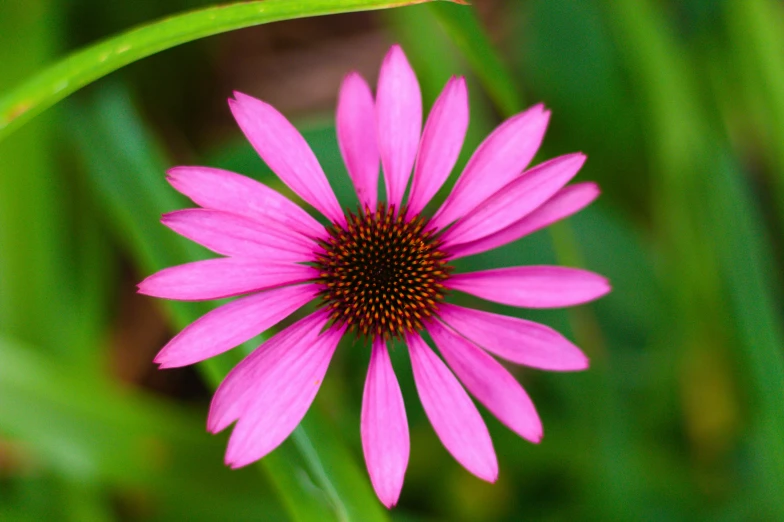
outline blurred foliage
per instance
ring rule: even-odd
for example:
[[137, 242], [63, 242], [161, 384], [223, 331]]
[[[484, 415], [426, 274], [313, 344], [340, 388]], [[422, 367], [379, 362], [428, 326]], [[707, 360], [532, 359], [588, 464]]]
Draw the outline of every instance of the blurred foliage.
[[[565, 520], [784, 520], [784, 379], [782, 305], [784, 203], [784, 7], [774, 0], [640, 0], [489, 0], [470, 7], [444, 3], [267, 25], [194, 42], [142, 60], [101, 80], [0, 141], [0, 520]], [[369, 351], [344, 341], [310, 414], [290, 439], [257, 465], [231, 472], [221, 462], [226, 435], [210, 436], [203, 429], [211, 391], [229, 368], [261, 339], [192, 369], [158, 372], [150, 361], [168, 336], [214, 305], [154, 302], [133, 294], [133, 283], [156, 269], [209, 255], [158, 224], [160, 213], [188, 206], [164, 181], [165, 168], [182, 162], [233, 169], [286, 191], [233, 126], [223, 101], [235, 88], [271, 100], [297, 122], [325, 169], [343, 206], [357, 204], [337, 150], [332, 114], [340, 78], [352, 67], [372, 76], [390, 42], [400, 40], [419, 76], [426, 105], [432, 104], [449, 75], [466, 74], [471, 95], [471, 123], [459, 167], [495, 124], [527, 104], [543, 101], [554, 113], [539, 160], [580, 149], [590, 157], [579, 179], [599, 181], [604, 193], [597, 203], [568, 221], [495, 251], [459, 261], [461, 269], [555, 262], [588, 267], [610, 277], [615, 291], [595, 304], [570, 311], [523, 311], [497, 305], [488, 308], [546, 323], [574, 338], [592, 358], [592, 369], [575, 375], [513, 369], [536, 403], [547, 433], [541, 445], [527, 444], [486, 414], [502, 469], [498, 483], [489, 486], [468, 474], [442, 449], [417, 400], [406, 352], [398, 346], [391, 353], [406, 401], [412, 435], [411, 461], [400, 505], [388, 514], [375, 499], [362, 463], [358, 414]], [[63, 54], [143, 22], [206, 5], [204, 0], [107, 4], [95, 0], [0, 2], [0, 97]], [[305, 85], [285, 97], [277, 85]]]

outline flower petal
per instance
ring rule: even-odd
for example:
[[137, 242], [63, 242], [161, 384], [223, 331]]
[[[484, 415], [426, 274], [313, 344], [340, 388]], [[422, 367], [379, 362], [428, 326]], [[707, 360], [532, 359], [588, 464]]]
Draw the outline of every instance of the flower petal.
[[248, 403], [255, 397], [255, 387], [260, 381], [294, 346], [310, 344], [317, 338], [320, 331], [327, 322], [323, 313], [316, 312], [298, 321], [267, 340], [232, 369], [217, 389], [211, 402], [207, 424], [208, 430], [213, 433], [220, 432], [242, 416]]
[[356, 191], [360, 204], [372, 210], [376, 209], [378, 193], [379, 155], [376, 135], [375, 106], [370, 88], [362, 76], [355, 72], [346, 76], [340, 90], [336, 119], [338, 143], [343, 159]]
[[216, 210], [200, 209], [188, 209], [165, 214], [162, 218], [162, 223], [184, 237], [202, 245], [219, 254], [230, 256], [260, 258], [270, 261], [308, 262], [314, 258], [313, 252], [317, 245], [311, 240], [289, 230], [280, 228], [279, 224], [272, 222], [265, 223], [235, 214]]
[[208, 300], [234, 296], [264, 289], [306, 281], [318, 276], [318, 270], [305, 265], [263, 262], [257, 259], [229, 258], [219, 258], [193, 262], [164, 269], [148, 277], [138, 285], [138, 292], [155, 297], [179, 300]]
[[361, 430], [362, 442], [365, 458], [372, 484], [379, 498], [386, 507], [390, 508], [396, 505], [402, 488], [409, 456], [410, 442], [405, 408], [401, 391], [392, 366], [385, 342], [381, 340], [374, 340], [364, 391], [361, 418]]
[[283, 182], [304, 200], [325, 215], [330, 221], [343, 225], [345, 221], [343, 213], [332, 189], [322, 169], [310, 147], [296, 128], [279, 112], [268, 103], [235, 91], [235, 99], [229, 99], [230, 108], [238, 124], [259, 155]]
[[545, 111], [543, 105], [539, 104], [507, 120], [491, 133], [475, 151], [453, 189], [431, 222], [435, 228], [440, 229], [470, 212], [487, 198], [524, 171], [533, 158], [541, 143], [549, 120], [550, 111]]
[[250, 398], [230, 437], [225, 458], [226, 463], [233, 468], [245, 466], [265, 456], [283, 442], [302, 420], [316, 395], [323, 380], [332, 357], [344, 330], [330, 328], [313, 341], [303, 340], [291, 346], [274, 361], [269, 361], [269, 369], [259, 376]]
[[480, 206], [453, 225], [443, 236], [444, 248], [482, 238], [501, 230], [521, 219], [540, 206], [549, 199], [577, 174], [585, 160], [585, 155], [577, 153], [561, 156], [539, 165], [520, 176], [486, 199]]
[[407, 339], [416, 387], [426, 414], [439, 438], [454, 458], [470, 472], [483, 480], [494, 482], [499, 474], [496, 456], [488, 430], [478, 411], [465, 391], [451, 372], [418, 335], [411, 335]]
[[438, 321], [433, 321], [427, 329], [448, 364], [460, 380], [477, 399], [482, 403], [502, 422], [520, 436], [537, 444], [542, 438], [542, 424], [531, 400], [517, 380], [499, 363], [485, 352]]
[[229, 212], [265, 222], [272, 220], [307, 237], [322, 238], [325, 234], [325, 228], [298, 205], [274, 190], [250, 178], [232, 172], [214, 168], [181, 166], [170, 169], [167, 173], [167, 179], [174, 188], [202, 207]]
[[409, 180], [414, 163], [420, 138], [422, 123], [422, 105], [420, 88], [416, 77], [400, 45], [393, 45], [382, 63], [377, 88], [376, 104], [378, 144], [382, 162], [388, 203], [399, 209]]
[[553, 223], [570, 216], [583, 209], [597, 198], [599, 194], [599, 188], [595, 183], [587, 182], [566, 186], [538, 208], [523, 218], [501, 230], [477, 240], [452, 246], [447, 252], [451, 260], [477, 254], [494, 249], [514, 241], [548, 226]]
[[302, 306], [315, 298], [319, 290], [315, 285], [295, 285], [270, 290], [235, 300], [211, 311], [189, 325], [173, 338], [156, 356], [155, 361], [162, 368], [180, 367], [196, 363], [224, 352], [241, 344], [270, 328]]
[[550, 371], [573, 371], [587, 369], [589, 361], [580, 349], [558, 332], [544, 325], [517, 318], [473, 309], [465, 308], [450, 304], [442, 304], [439, 310], [439, 317], [456, 331], [482, 348], [498, 356], [515, 363]]
[[449, 80], [430, 112], [422, 137], [414, 171], [414, 176], [408, 203], [408, 212], [411, 216], [420, 213], [445, 182], [454, 167], [463, 144], [469, 120], [468, 96], [465, 79], [461, 77]]
[[591, 301], [604, 295], [610, 291], [610, 285], [606, 278], [594, 273], [580, 269], [556, 266], [526, 266], [522, 267], [510, 267], [455, 275], [446, 281], [445, 285], [454, 290], [459, 290], [492, 301], [513, 306], [531, 308], [550, 308], [571, 306]]

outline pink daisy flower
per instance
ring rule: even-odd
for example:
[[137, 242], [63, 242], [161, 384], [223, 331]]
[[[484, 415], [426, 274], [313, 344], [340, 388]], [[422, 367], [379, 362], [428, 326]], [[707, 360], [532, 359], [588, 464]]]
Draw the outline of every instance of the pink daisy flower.
[[[348, 74], [341, 88], [337, 110], [337, 131], [340, 149], [360, 203], [357, 213], [344, 213], [310, 147], [286, 118], [268, 104], [238, 92], [228, 103], [238, 124], [259, 155], [292, 191], [329, 220], [325, 227], [296, 204], [270, 188], [241, 175], [207, 167], [175, 167], [168, 172], [170, 184], [201, 207], [168, 213], [161, 221], [171, 229], [225, 257], [166, 268], [139, 283], [140, 293], [166, 299], [207, 300], [247, 294], [204, 315], [173, 338], [154, 359], [164, 369], [192, 364], [231, 349], [268, 329], [313, 300], [318, 310], [271, 337], [232, 370], [215, 393], [209, 412], [208, 430], [216, 433], [236, 422], [226, 452], [226, 464], [236, 468], [260, 459], [278, 446], [301, 421], [317, 393], [340, 339], [349, 331], [369, 342], [371, 354], [362, 402], [361, 437], [370, 479], [380, 500], [389, 508], [398, 502], [409, 457], [409, 436], [403, 398], [391, 364], [387, 343], [392, 338], [404, 340], [409, 350], [416, 388], [430, 422], [446, 449], [471, 473], [492, 483], [498, 476], [498, 464], [488, 429], [466, 390], [513, 431], [533, 443], [542, 439], [542, 425], [531, 400], [517, 381], [493, 356], [518, 364], [553, 371], [585, 370], [588, 358], [575, 345], [546, 325], [446, 303], [446, 296], [456, 290], [490, 301], [523, 308], [565, 307], [585, 303], [609, 292], [607, 279], [585, 270], [553, 266], [518, 266], [456, 274], [450, 265], [453, 260], [499, 247], [579, 211], [595, 199], [600, 191], [593, 182], [566, 186], [585, 162], [580, 153], [561, 156], [526, 170], [542, 140], [550, 114], [540, 104], [503, 122], [476, 150], [443, 205], [430, 218], [421, 213], [451, 173], [461, 149], [470, 117], [465, 79], [452, 77], [435, 103], [422, 131], [422, 104], [418, 82], [400, 46], [393, 46], [382, 64], [375, 100], [365, 80], [357, 73]], [[380, 162], [388, 201], [380, 201], [377, 189]], [[420, 335], [426, 330], [444, 359], [439, 357]]]

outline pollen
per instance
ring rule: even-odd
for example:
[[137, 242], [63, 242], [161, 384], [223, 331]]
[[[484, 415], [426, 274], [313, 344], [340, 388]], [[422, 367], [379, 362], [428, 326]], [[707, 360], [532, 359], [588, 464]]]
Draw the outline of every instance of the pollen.
[[328, 229], [329, 237], [321, 242], [322, 251], [318, 254], [316, 265], [320, 272], [318, 282], [321, 286], [322, 305], [328, 309], [332, 323], [345, 326], [359, 336], [389, 339], [394, 337], [403, 338], [406, 333], [420, 331], [427, 320], [437, 314], [438, 308], [445, 295], [444, 282], [452, 270], [439, 246], [440, 242], [428, 228], [428, 219], [419, 215], [406, 218], [405, 206], [396, 213], [394, 208], [380, 203], [375, 213], [366, 208], [356, 213], [347, 213], [347, 223], [345, 227], [333, 225]]

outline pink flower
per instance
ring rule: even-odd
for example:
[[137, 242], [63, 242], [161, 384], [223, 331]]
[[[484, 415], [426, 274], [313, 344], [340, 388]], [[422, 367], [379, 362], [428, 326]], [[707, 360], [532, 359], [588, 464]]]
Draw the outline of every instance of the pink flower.
[[[607, 279], [581, 269], [550, 266], [517, 266], [454, 275], [450, 261], [502, 246], [579, 211], [595, 199], [600, 191], [593, 182], [566, 186], [586, 160], [580, 153], [561, 156], [525, 171], [540, 145], [550, 114], [540, 104], [503, 122], [476, 150], [447, 199], [432, 218], [420, 214], [451, 173], [462, 146], [469, 118], [465, 79], [452, 77], [433, 107], [422, 132], [421, 94], [417, 80], [400, 46], [392, 46], [382, 65], [375, 99], [360, 74], [348, 74], [341, 88], [337, 111], [337, 131], [340, 148], [361, 205], [357, 213], [343, 212], [316, 158], [299, 132], [273, 106], [238, 92], [229, 102], [234, 118], [261, 157], [292, 191], [326, 217], [331, 224], [325, 227], [304, 210], [274, 190], [241, 175], [206, 167], [176, 167], [168, 172], [170, 183], [202, 208], [172, 212], [163, 217], [164, 225], [225, 257], [166, 268], [139, 283], [140, 293], [167, 299], [206, 300], [247, 294], [204, 315], [173, 338], [154, 359], [163, 368], [189, 365], [224, 352], [265, 331], [311, 301], [317, 300], [319, 309], [269, 339], [232, 370], [213, 396], [207, 428], [216, 433], [236, 422], [226, 453], [226, 464], [236, 468], [258, 460], [277, 447], [300, 422], [315, 397], [341, 336], [352, 331], [372, 345], [362, 405], [361, 432], [364, 454], [372, 483], [381, 501], [389, 508], [398, 502], [409, 455], [409, 434], [402, 395], [387, 352], [387, 340], [403, 338], [408, 346], [416, 387], [428, 418], [447, 450], [470, 472], [491, 483], [498, 475], [497, 461], [489, 433], [466, 389], [514, 432], [535, 443], [542, 438], [542, 426], [531, 400], [517, 381], [492, 355], [523, 365], [554, 371], [583, 370], [589, 362], [580, 349], [554, 330], [537, 323], [445, 303], [449, 291], [460, 291], [491, 301], [524, 308], [566, 307], [591, 301], [609, 292]], [[379, 202], [377, 188], [379, 162], [383, 168], [387, 202]], [[443, 362], [420, 336], [426, 330], [443, 356]], [[406, 204], [403, 197], [414, 172]]]

